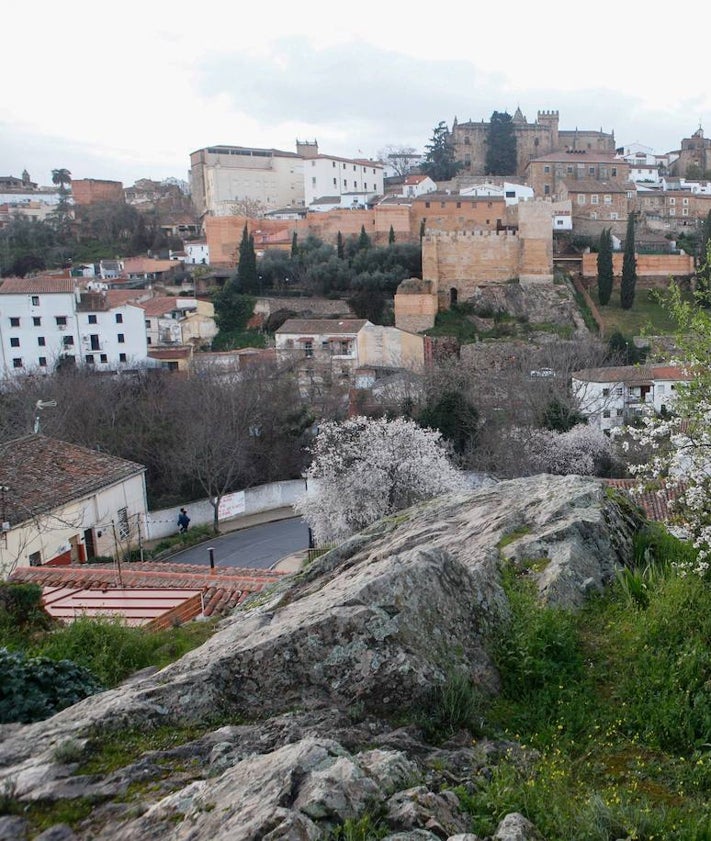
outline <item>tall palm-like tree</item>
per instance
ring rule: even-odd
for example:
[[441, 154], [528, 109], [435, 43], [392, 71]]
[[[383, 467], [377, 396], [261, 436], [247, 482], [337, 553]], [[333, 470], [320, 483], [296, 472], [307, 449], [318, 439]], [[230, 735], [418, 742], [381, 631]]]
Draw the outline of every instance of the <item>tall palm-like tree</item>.
[[67, 168], [52, 169], [52, 183], [61, 187], [62, 188], [71, 183], [71, 173]]

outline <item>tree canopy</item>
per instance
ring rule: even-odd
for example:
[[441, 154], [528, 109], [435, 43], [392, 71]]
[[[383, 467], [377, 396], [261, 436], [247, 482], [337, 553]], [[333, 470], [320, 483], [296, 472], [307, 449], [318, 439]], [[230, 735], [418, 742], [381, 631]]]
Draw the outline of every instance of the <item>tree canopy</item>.
[[297, 508], [310, 525], [318, 542], [327, 543], [341, 540], [383, 517], [421, 501], [445, 493], [460, 490], [464, 487], [463, 477], [450, 463], [440, 432], [422, 428], [412, 420], [401, 418], [396, 419], [356, 417], [339, 423], [327, 422], [321, 424], [312, 450], [313, 459], [307, 473], [311, 486]]
[[600, 305], [608, 305], [612, 292], [614, 280], [613, 258], [612, 237], [610, 228], [605, 228], [600, 235], [597, 262], [598, 297]]
[[507, 112], [494, 111], [491, 115], [488, 134], [485, 165], [487, 174], [498, 175], [514, 175], [517, 171], [517, 145], [512, 118]]
[[445, 123], [441, 121], [434, 129], [430, 143], [425, 146], [426, 153], [425, 158], [421, 166], [421, 171], [435, 181], [445, 181], [450, 180], [460, 171], [462, 164], [455, 159], [454, 149], [452, 145], [450, 133]]

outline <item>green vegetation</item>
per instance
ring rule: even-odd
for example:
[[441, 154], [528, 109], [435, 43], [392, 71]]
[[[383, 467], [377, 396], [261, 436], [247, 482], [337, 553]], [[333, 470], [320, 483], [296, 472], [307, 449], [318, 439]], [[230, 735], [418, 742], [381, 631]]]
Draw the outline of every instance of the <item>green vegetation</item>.
[[472, 684], [468, 676], [457, 673], [448, 676], [445, 682], [434, 689], [425, 703], [418, 721], [428, 742], [438, 743], [450, 738], [464, 728], [473, 734], [480, 734], [483, 720], [484, 700], [483, 696]]
[[632, 211], [629, 215], [624, 246], [623, 261], [620, 291], [620, 302], [623, 310], [627, 310], [631, 309], [634, 303], [637, 278], [635, 248], [635, 215]]
[[[707, 582], [695, 575], [678, 575], [675, 565], [694, 550], [655, 527], [640, 534], [636, 546], [638, 572], [624, 573], [606, 596], [592, 600], [579, 614], [539, 605], [526, 573], [507, 568], [503, 577], [511, 608], [510, 620], [497, 636], [493, 654], [501, 675], [502, 693], [485, 712], [485, 734], [513, 742], [491, 774], [454, 789], [472, 816], [472, 831], [483, 836], [492, 834], [499, 820], [508, 812], [519, 811], [532, 821], [548, 841], [610, 841], [617, 838], [692, 841], [711, 838], [711, 816], [706, 806], [711, 778], [710, 736], [711, 732], [711, 648], [711, 592]], [[629, 584], [639, 572], [639, 587]]]
[[389, 831], [386, 825], [379, 817], [367, 814], [358, 819], [348, 819], [341, 825], [333, 829], [327, 837], [329, 841], [378, 841], [388, 835]]
[[597, 261], [598, 300], [603, 307], [608, 304], [611, 296], [614, 280], [613, 255], [613, 247], [611, 233], [611, 229], [607, 228], [602, 231], [599, 242]]
[[491, 116], [487, 139], [486, 162], [486, 173], [496, 175], [514, 175], [517, 170], [517, 142], [511, 115], [506, 112], [494, 111]]
[[426, 153], [425, 158], [421, 165], [421, 171], [435, 181], [449, 181], [458, 173], [462, 166], [460, 162], [456, 161], [450, 134], [445, 122], [441, 121], [433, 130], [433, 134], [429, 144], [425, 146]]
[[[654, 335], [662, 335], [676, 332], [677, 326], [673, 316], [660, 300], [660, 294], [658, 290], [650, 289], [637, 289], [633, 309], [624, 310], [614, 295], [606, 306], [599, 310], [604, 323], [606, 336], [618, 332], [626, 336], [633, 336], [645, 334]], [[588, 291], [594, 303], [599, 304], [597, 289], [592, 286]]]
[[136, 671], [149, 666], [161, 668], [207, 640], [215, 631], [215, 622], [194, 622], [157, 632], [125, 625], [118, 619], [102, 619], [80, 618], [68, 625], [55, 624], [39, 607], [41, 590], [33, 585], [4, 584], [0, 589], [0, 722], [40, 720], [105, 687], [113, 687]]

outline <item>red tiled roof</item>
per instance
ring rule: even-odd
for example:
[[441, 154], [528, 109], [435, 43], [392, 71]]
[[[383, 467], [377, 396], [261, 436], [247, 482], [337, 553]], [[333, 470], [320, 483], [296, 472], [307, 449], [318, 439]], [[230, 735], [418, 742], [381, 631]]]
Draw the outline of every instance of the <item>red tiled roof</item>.
[[320, 335], [326, 334], [330, 335], [353, 334], [358, 333], [368, 322], [364, 319], [306, 319], [290, 318], [279, 328], [275, 332], [279, 334], [287, 334], [298, 333]]
[[37, 294], [70, 293], [74, 292], [75, 282], [73, 278], [43, 276], [39, 276], [34, 278], [17, 278], [13, 277], [5, 279], [0, 286], [0, 294]]
[[686, 484], [682, 483], [675, 487], [661, 487], [657, 489], [651, 489], [640, 492], [636, 490], [640, 483], [637, 479], [605, 479], [605, 484], [619, 489], [627, 493], [634, 503], [642, 509], [649, 520], [661, 522], [670, 522], [674, 517], [674, 513], [669, 510], [669, 505], [677, 499], [679, 495], [686, 491]]
[[223, 567], [208, 568], [200, 565], [154, 562], [122, 564], [120, 576], [115, 565], [77, 565], [58, 567], [19, 567], [10, 576], [10, 581], [40, 584], [44, 587], [61, 587], [73, 590], [86, 589], [131, 589], [140, 588], [202, 590], [206, 616], [228, 612], [252, 593], [261, 591], [264, 587], [281, 579], [285, 573], [270, 570]]
[[159, 317], [179, 308], [177, 305], [178, 299], [171, 296], [159, 296], [137, 304], [143, 309], [148, 317]]
[[173, 348], [168, 347], [162, 348], [153, 347], [148, 349], [148, 357], [153, 359], [174, 360], [190, 358], [193, 352], [192, 346], [178, 346]]
[[23, 523], [34, 515], [52, 510], [61, 505], [144, 472], [146, 468], [137, 463], [39, 434], [32, 434], [23, 437], [0, 443], [0, 485], [8, 487], [4, 494], [4, 519], [13, 524]]

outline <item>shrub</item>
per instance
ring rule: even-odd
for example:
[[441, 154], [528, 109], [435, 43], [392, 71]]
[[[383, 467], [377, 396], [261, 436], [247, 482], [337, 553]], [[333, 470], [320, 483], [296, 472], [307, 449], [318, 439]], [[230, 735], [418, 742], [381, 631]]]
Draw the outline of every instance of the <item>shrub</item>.
[[0, 723], [20, 722], [25, 723], [42, 720], [98, 691], [102, 688], [94, 675], [88, 670], [72, 662], [64, 660], [56, 661], [46, 657], [27, 657], [23, 652], [10, 652], [6, 649], [0, 649]]
[[425, 703], [425, 708], [418, 720], [427, 741], [439, 742], [451, 737], [461, 730], [466, 729], [473, 735], [480, 735], [482, 722], [483, 696], [472, 684], [467, 676], [456, 673], [449, 676], [444, 683], [434, 689]]
[[0, 587], [0, 615], [4, 612], [12, 623], [20, 625], [25, 625], [34, 621], [38, 613], [42, 611], [41, 605], [42, 591], [41, 586], [30, 583], [2, 583]]

